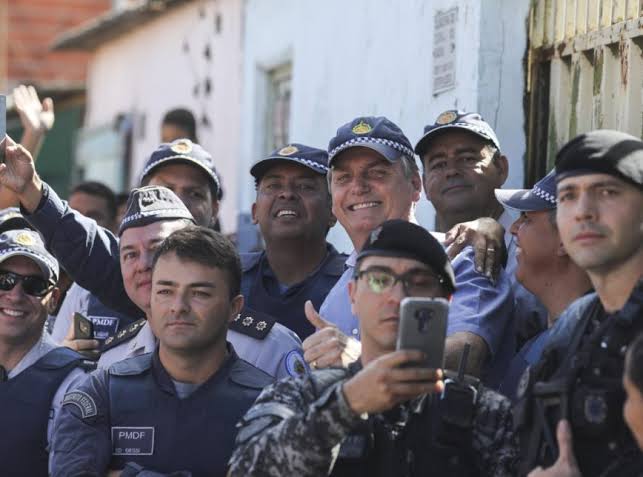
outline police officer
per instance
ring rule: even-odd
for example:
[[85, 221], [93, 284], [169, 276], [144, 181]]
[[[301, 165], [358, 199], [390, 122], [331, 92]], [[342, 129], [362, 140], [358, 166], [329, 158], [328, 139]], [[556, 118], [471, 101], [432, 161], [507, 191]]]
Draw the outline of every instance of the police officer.
[[248, 409], [263, 387], [272, 381], [269, 376], [238, 357], [233, 346], [226, 342], [227, 324], [242, 310], [243, 298], [239, 293], [241, 270], [238, 256], [232, 243], [220, 234], [204, 227], [187, 227], [172, 233], [156, 250], [151, 279], [152, 296], [149, 323], [159, 342], [156, 351], [122, 361], [96, 373], [81, 386], [65, 395], [52, 446], [52, 476], [85, 475], [103, 475], [109, 470], [123, 470], [122, 475], [138, 475], [148, 470], [161, 473], [188, 472], [192, 476], [223, 476], [234, 442], [236, 423]]
[[[304, 341], [305, 358], [315, 368], [339, 364], [337, 357], [341, 347], [346, 342], [342, 362], [358, 356], [354, 340], [360, 338], [358, 320], [351, 310], [347, 287], [352, 278], [356, 256], [372, 229], [389, 219], [402, 219], [415, 222], [415, 204], [421, 197], [422, 182], [411, 145], [401, 129], [386, 117], [358, 117], [340, 127], [329, 143], [329, 180], [334, 214], [347, 232], [355, 249], [346, 262], [346, 270], [326, 298], [317, 317], [310, 306], [309, 316], [321, 330]], [[446, 359], [447, 369], [455, 369], [463, 347], [467, 343], [472, 346], [468, 372], [477, 376], [484, 375], [487, 383], [498, 385], [499, 379], [515, 349], [512, 322], [513, 301], [507, 277], [501, 272], [496, 283], [474, 268], [474, 250], [468, 247], [453, 262], [457, 281], [461, 284], [455, 294], [450, 311]]]
[[[235, 451], [230, 462], [230, 476], [326, 475], [339, 476], [417, 476], [434, 475], [463, 476], [478, 475], [499, 477], [514, 476], [518, 450], [512, 427], [510, 404], [504, 397], [479, 385], [476, 379], [461, 376], [443, 381], [442, 371], [418, 366], [423, 357], [421, 351], [395, 350], [398, 327], [400, 302], [405, 296], [449, 298], [455, 287], [453, 270], [441, 245], [424, 229], [406, 220], [386, 221], [372, 232], [357, 257], [354, 275], [349, 286], [351, 303], [359, 318], [362, 337], [361, 359], [348, 367], [313, 371], [310, 378], [278, 382], [264, 391], [241, 422]], [[339, 446], [338, 459], [334, 461], [335, 449]]]
[[625, 349], [643, 326], [643, 141], [618, 131], [598, 130], [577, 136], [558, 152], [556, 159], [557, 200], [557, 223], [563, 245], [574, 261], [587, 272], [596, 292], [574, 302], [556, 322], [541, 360], [521, 380], [521, 400], [517, 408], [517, 414], [524, 437], [521, 441], [525, 472], [538, 465], [549, 466], [559, 454], [555, 439], [557, 422], [561, 417], [569, 421], [573, 437], [573, 451], [583, 476], [637, 476], [643, 474], [643, 456], [622, 419], [624, 393], [620, 378], [623, 373]]
[[258, 224], [265, 242], [265, 251], [241, 255], [243, 272], [242, 291], [249, 308], [262, 311], [297, 333], [303, 340], [316, 330], [304, 315], [304, 302], [309, 299], [317, 309], [343, 272], [346, 256], [338, 253], [333, 246], [326, 241], [327, 232], [334, 223], [326, 178], [328, 155], [325, 151], [300, 144], [292, 143], [275, 151], [267, 157], [254, 164], [250, 171], [256, 182], [256, 199], [252, 206], [253, 221]]
[[[70, 209], [38, 176], [27, 152], [18, 145], [8, 149], [7, 163], [0, 169], [0, 182], [16, 192], [24, 210], [32, 212], [26, 217], [45, 237], [51, 249], [79, 285], [89, 290], [104, 304], [129, 316], [141, 319], [120, 330], [114, 338], [106, 340], [103, 350], [109, 351], [109, 356], [102, 356], [99, 365], [106, 365], [118, 359], [151, 351], [155, 345], [154, 336], [142, 317], [149, 311], [149, 280], [152, 251], [170, 232], [195, 222], [189, 211], [173, 192], [164, 187], [150, 186], [133, 191], [128, 202], [128, 211], [119, 228], [120, 238], [127, 243], [122, 244], [109, 232], [97, 226], [95, 222]], [[293, 332], [277, 323], [272, 326], [258, 315], [240, 314], [238, 318], [244, 332], [231, 331], [231, 339], [241, 357], [274, 376], [298, 375], [306, 370], [301, 356], [299, 339]], [[189, 154], [193, 149], [183, 142], [163, 146], [166, 154], [174, 153]]]
[[[535, 364], [540, 358], [551, 331], [551, 327], [563, 311], [575, 300], [593, 289], [587, 273], [574, 262], [561, 244], [560, 236], [556, 224], [556, 190], [555, 171], [553, 170], [528, 190], [516, 190], [496, 189], [495, 195], [505, 208], [520, 211], [520, 216], [511, 226], [509, 230], [514, 237], [514, 242], [517, 249], [516, 257], [515, 280], [536, 296], [540, 302], [545, 304], [547, 310], [548, 328], [527, 341], [513, 358], [499, 390], [513, 401], [516, 396], [516, 389], [521, 376], [527, 366]], [[525, 310], [518, 308], [514, 310], [516, 320], [523, 319], [517, 314]]]
[[84, 379], [85, 370], [89, 368], [80, 355], [66, 348], [58, 347], [44, 330], [48, 310], [55, 307], [60, 292], [56, 287], [59, 270], [58, 263], [46, 250], [40, 237], [34, 231], [23, 229], [4, 231], [0, 236], [0, 415], [2, 443], [0, 447], [0, 460], [3, 475], [20, 476], [48, 476], [48, 443], [51, 437], [54, 418], [58, 415], [64, 393], [75, 384]]

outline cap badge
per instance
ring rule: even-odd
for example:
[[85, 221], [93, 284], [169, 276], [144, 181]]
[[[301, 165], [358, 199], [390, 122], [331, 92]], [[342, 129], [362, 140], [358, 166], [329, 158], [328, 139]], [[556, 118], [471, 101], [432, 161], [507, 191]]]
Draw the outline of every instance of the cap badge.
[[177, 141], [171, 145], [170, 149], [174, 152], [178, 154], [187, 154], [191, 152], [192, 150], [192, 144], [190, 141], [186, 140], [179, 140]]
[[278, 155], [285, 156], [289, 156], [299, 151], [297, 147], [291, 145], [284, 147], [278, 151]]
[[369, 124], [362, 120], [356, 125], [352, 128], [352, 132], [355, 134], [366, 134], [372, 131], [372, 127]]
[[458, 116], [456, 112], [452, 111], [446, 111], [442, 113], [441, 113], [436, 120], [436, 124], [441, 125], [443, 125], [451, 123], [456, 120]]
[[19, 244], [25, 246], [31, 246], [35, 244], [35, 240], [34, 239], [30, 234], [22, 232], [23, 233], [20, 233], [16, 236], [15, 241]]

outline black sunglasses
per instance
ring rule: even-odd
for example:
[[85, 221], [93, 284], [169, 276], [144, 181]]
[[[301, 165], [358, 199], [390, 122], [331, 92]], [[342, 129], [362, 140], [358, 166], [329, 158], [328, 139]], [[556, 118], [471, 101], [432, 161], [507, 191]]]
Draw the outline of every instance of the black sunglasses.
[[0, 271], [0, 290], [5, 291], [10, 291], [21, 281], [24, 292], [29, 295], [37, 297], [41, 297], [48, 293], [54, 286], [54, 284], [39, 276], [33, 275], [21, 275], [13, 272], [5, 271]]

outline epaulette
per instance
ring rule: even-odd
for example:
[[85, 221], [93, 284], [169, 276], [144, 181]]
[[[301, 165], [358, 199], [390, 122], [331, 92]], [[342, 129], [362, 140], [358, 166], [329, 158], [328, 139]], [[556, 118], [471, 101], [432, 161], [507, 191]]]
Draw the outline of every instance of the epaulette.
[[256, 339], [263, 340], [268, 334], [276, 322], [276, 319], [265, 313], [246, 307], [245, 307], [230, 324], [229, 329]]
[[143, 318], [131, 324], [125, 328], [119, 331], [115, 336], [109, 337], [106, 339], [101, 349], [101, 352], [104, 352], [115, 347], [128, 340], [135, 336], [146, 323], [146, 319]]
[[153, 353], [145, 353], [145, 354], [132, 357], [113, 363], [108, 369], [110, 375], [124, 376], [141, 374], [147, 370], [152, 366], [152, 357]]

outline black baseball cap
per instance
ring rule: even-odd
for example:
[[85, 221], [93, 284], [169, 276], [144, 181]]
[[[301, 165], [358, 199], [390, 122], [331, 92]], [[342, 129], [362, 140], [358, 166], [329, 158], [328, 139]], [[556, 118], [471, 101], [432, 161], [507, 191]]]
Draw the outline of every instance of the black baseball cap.
[[33, 230], [27, 229], [16, 229], [7, 231], [0, 234], [0, 263], [14, 256], [23, 256], [28, 258], [35, 262], [41, 270], [46, 280], [51, 283], [57, 283], [59, 276], [59, 265], [56, 259], [47, 251], [40, 235]]
[[386, 221], [371, 232], [356, 259], [358, 261], [369, 256], [381, 256], [412, 259], [420, 262], [431, 268], [443, 281], [447, 289], [452, 292], [456, 289], [454, 272], [443, 246], [424, 228], [416, 224], [403, 220], [396, 219]]

